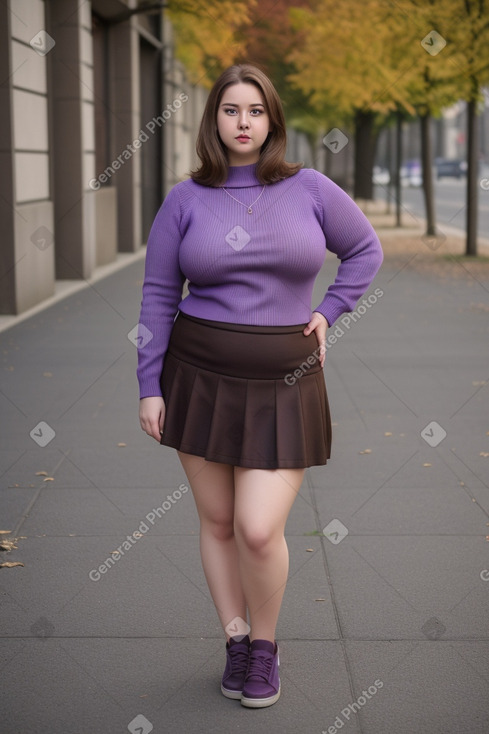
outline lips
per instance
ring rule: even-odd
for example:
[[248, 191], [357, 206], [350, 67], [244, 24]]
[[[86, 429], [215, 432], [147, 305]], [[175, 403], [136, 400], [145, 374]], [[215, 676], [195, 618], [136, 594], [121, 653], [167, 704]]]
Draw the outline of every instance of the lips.
[[245, 135], [241, 135], [236, 137], [237, 140], [241, 140], [250, 139], [249, 136]]

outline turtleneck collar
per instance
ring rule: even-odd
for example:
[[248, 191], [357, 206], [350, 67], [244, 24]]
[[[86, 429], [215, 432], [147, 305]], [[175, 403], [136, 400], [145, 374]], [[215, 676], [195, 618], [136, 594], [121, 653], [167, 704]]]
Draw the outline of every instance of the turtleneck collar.
[[238, 166], [228, 166], [228, 177], [224, 186], [227, 188], [237, 188], [255, 186], [262, 186], [256, 176], [257, 163], [251, 163], [253, 164]]

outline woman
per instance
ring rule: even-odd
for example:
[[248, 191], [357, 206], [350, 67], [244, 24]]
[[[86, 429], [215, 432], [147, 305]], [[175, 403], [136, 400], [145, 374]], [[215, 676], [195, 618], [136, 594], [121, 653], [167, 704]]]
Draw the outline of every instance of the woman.
[[[156, 216], [148, 241], [140, 321], [150, 332], [139, 351], [140, 421], [142, 429], [160, 443], [176, 449], [192, 490], [200, 520], [200, 548], [204, 573], [226, 637], [226, 663], [220, 691], [249, 707], [266, 707], [276, 702], [280, 696], [279, 653], [275, 631], [288, 573], [288, 548], [283, 534], [287, 518], [308, 466], [326, 464], [331, 454], [331, 421], [323, 373], [326, 331], [342, 313], [352, 310], [377, 273], [383, 258], [380, 243], [369, 222], [347, 194], [319, 172], [285, 161], [286, 131], [281, 101], [269, 78], [255, 66], [244, 64], [230, 67], [217, 80], [208, 97], [196, 143], [201, 166], [169, 192]], [[324, 261], [327, 248], [341, 259], [337, 275], [321, 303], [310, 313], [313, 284]], [[189, 294], [182, 300], [182, 287], [187, 278]]]

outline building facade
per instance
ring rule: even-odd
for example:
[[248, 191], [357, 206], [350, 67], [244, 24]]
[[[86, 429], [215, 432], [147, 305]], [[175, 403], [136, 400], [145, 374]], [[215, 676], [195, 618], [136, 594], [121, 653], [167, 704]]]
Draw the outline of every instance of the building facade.
[[167, 191], [195, 165], [195, 135], [208, 92], [187, 82], [182, 66], [175, 60], [171, 27], [163, 10], [153, 14], [139, 13], [136, 0], [91, 0], [10, 0], [0, 5], [0, 156], [2, 175], [0, 179], [0, 314], [19, 314], [54, 295], [56, 281], [88, 279], [97, 267], [115, 261], [119, 252], [137, 252], [145, 242], [153, 219]]

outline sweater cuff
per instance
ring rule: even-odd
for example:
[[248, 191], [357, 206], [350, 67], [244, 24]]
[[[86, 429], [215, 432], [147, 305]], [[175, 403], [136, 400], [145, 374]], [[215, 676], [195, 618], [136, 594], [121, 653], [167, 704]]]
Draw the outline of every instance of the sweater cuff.
[[153, 380], [149, 379], [144, 381], [145, 382], [140, 383], [140, 399], [148, 397], [162, 397], [162, 393], [160, 384], [158, 380]]
[[326, 319], [330, 328], [342, 314], [348, 311], [348, 308], [343, 303], [339, 303], [336, 299], [331, 300], [331, 296], [327, 296], [314, 310], [322, 314]]

